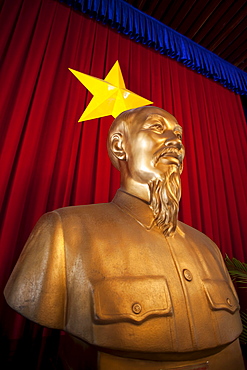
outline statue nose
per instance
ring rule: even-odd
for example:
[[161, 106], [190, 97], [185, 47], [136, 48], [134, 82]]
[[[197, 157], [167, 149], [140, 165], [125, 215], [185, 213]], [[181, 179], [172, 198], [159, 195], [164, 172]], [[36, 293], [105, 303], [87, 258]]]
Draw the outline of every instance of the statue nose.
[[167, 138], [166, 136], [165, 145], [166, 146], [173, 146], [179, 149], [183, 148], [182, 147], [182, 142], [180, 138], [176, 135], [173, 133], [171, 133]]

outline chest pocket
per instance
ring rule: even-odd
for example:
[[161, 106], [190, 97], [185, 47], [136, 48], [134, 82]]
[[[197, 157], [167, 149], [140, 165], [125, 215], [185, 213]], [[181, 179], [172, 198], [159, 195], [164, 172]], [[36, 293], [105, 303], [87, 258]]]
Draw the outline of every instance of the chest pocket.
[[97, 324], [104, 323], [127, 321], [132, 322], [137, 324], [142, 322], [149, 317], [164, 316], [168, 316], [172, 315], [172, 308], [169, 290], [166, 280], [163, 276], [153, 277], [119, 278], [111, 278], [101, 281], [100, 281], [93, 285], [94, 317]]
[[212, 310], [224, 310], [229, 312], [233, 314], [235, 311], [239, 309], [239, 304], [236, 296], [226, 281], [216, 280], [203, 280], [203, 284], [210, 306]]

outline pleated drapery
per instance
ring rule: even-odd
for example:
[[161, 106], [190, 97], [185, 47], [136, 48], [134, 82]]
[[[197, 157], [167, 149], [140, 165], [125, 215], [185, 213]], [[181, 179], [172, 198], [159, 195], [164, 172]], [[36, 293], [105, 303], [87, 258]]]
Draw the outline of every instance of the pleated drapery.
[[162, 54], [167, 55], [182, 63], [188, 67], [220, 83], [224, 86], [240, 94], [247, 95], [247, 73], [239, 69], [208, 50], [155, 19], [138, 10], [123, 0], [60, 0], [65, 3], [97, 20], [109, 25], [121, 33], [126, 35], [137, 42], [150, 46]]
[[[2, 291], [29, 234], [40, 216], [47, 211], [69, 205], [106, 202], [110, 201], [119, 185], [119, 173], [111, 166], [106, 149], [106, 140], [109, 127], [113, 119], [109, 117], [78, 123], [78, 120], [92, 96], [67, 69], [72, 68], [99, 78], [104, 78], [118, 59], [128, 89], [154, 102], [156, 106], [164, 108], [175, 116], [183, 127], [186, 152], [184, 171], [182, 175], [182, 195], [180, 219], [205, 233], [217, 243], [223, 252], [247, 262], [246, 239], [246, 125], [239, 96], [215, 82], [150, 48], [134, 41], [103, 24], [56, 1], [50, 0], [17, 0], [13, 1], [2, 1], [0, 18], [1, 30], [0, 46], [1, 54], [0, 144], [1, 154], [0, 196], [1, 218], [0, 272]], [[24, 331], [23, 320], [6, 305], [2, 296], [1, 301], [1, 324], [5, 335], [18, 339]]]

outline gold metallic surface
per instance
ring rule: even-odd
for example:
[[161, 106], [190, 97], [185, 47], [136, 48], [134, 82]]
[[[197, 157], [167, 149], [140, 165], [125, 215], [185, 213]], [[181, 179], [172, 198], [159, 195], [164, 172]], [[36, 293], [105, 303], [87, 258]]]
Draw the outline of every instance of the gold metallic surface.
[[42, 216], [31, 234], [5, 289], [5, 295], [9, 305], [26, 317], [45, 326], [62, 329], [79, 339], [81, 343], [87, 342], [98, 351], [98, 369], [172, 369], [184, 366], [194, 366], [208, 362], [208, 368], [214, 370], [240, 370], [244, 368], [238, 341], [242, 328], [239, 312], [238, 298], [217, 246], [204, 234], [177, 220], [178, 207], [180, 196], [180, 176], [184, 154], [182, 142], [182, 130], [173, 116], [157, 107], [145, 107], [123, 113], [115, 120], [109, 132], [108, 149], [112, 162], [121, 172], [121, 186], [111, 203], [61, 208]]

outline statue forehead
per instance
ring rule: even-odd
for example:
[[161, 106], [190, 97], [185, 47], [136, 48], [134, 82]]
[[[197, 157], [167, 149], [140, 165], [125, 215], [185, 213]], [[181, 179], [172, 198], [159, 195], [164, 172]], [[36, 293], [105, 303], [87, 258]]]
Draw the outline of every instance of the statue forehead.
[[156, 107], [141, 107], [143, 108], [138, 108], [134, 110], [133, 109], [133, 114], [131, 116], [128, 123], [129, 123], [129, 127], [138, 126], [145, 122], [148, 118], [157, 118], [161, 117], [165, 119], [165, 121], [173, 122], [174, 123], [179, 126], [177, 121], [175, 117], [168, 112], [160, 108]]

